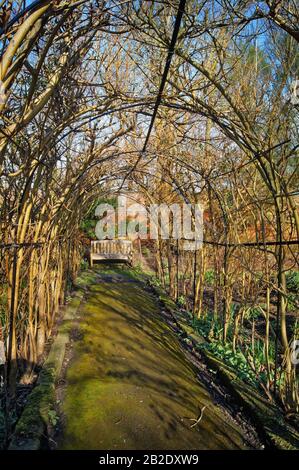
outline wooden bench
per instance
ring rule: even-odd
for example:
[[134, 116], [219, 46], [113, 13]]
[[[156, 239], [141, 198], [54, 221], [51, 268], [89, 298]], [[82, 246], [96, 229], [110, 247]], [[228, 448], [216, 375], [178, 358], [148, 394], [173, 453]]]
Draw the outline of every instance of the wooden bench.
[[110, 261], [132, 264], [132, 242], [129, 240], [115, 239], [117, 240], [101, 240], [91, 241], [90, 256], [90, 265], [92, 268], [95, 261], [104, 262]]

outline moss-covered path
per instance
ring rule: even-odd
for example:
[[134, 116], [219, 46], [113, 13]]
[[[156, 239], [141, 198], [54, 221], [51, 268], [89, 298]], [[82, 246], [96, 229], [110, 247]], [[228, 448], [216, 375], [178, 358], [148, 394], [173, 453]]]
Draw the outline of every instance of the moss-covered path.
[[[115, 269], [98, 274], [96, 283], [90, 286], [90, 291], [79, 312], [77, 339], [74, 343], [72, 359], [66, 374], [66, 387], [62, 408], [64, 419], [64, 428], [58, 447], [62, 449], [232, 449], [245, 447], [242, 433], [213, 402], [206, 389], [198, 381], [196, 371], [188, 362], [176, 336], [161, 317], [159, 303], [143, 286], [126, 272]], [[191, 418], [199, 417], [201, 408], [208, 404], [198, 425], [193, 428]]]

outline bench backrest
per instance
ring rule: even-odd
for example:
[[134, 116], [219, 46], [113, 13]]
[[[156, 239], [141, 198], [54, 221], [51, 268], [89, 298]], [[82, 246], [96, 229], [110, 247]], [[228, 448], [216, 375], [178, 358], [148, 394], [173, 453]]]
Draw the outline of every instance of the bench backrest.
[[91, 254], [99, 254], [103, 255], [107, 254], [108, 255], [112, 254], [129, 255], [132, 253], [132, 242], [129, 240], [125, 240], [118, 239], [114, 240], [101, 240], [91, 241]]

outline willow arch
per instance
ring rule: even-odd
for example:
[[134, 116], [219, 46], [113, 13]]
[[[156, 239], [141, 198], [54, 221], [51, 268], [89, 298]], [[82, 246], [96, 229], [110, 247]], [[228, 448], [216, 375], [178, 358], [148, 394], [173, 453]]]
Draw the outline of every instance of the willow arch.
[[[288, 81], [296, 66], [295, 45], [297, 37], [289, 18], [299, 13], [263, 9], [252, 14], [252, 2], [244, 2], [237, 15], [232, 11], [225, 15], [224, 4], [206, 20], [204, 14], [209, 2], [190, 2], [184, 16], [172, 66], [161, 101], [155, 128], [146, 155], [140, 154], [148, 120], [152, 115], [170, 40], [166, 27], [169, 21], [175, 23], [178, 2], [166, 3], [160, 12], [156, 2], [140, 8], [135, 4], [108, 2], [103, 8], [96, 2], [86, 0], [78, 2], [34, 2], [28, 9], [16, 11], [13, 19], [6, 19], [1, 30], [1, 127], [0, 142], [1, 180], [1, 267], [3, 303], [2, 311], [1, 340], [9, 343], [7, 350], [10, 393], [14, 395], [16, 380], [30, 381], [51, 331], [69, 279], [75, 279], [81, 255], [78, 233], [81, 219], [94, 199], [111, 191], [110, 185], [114, 180], [116, 192], [128, 182], [144, 195], [147, 202], [165, 199], [194, 202], [195, 190], [198, 186], [209, 217], [204, 248], [195, 260], [186, 256], [189, 283], [178, 279], [173, 243], [160, 242], [156, 248], [158, 273], [165, 285], [165, 269], [169, 271], [169, 290], [176, 299], [183, 293], [193, 299], [195, 317], [202, 316], [206, 265], [208, 258], [216, 273], [213, 305], [214, 317], [223, 321], [223, 341], [227, 342], [227, 328], [233, 328], [232, 348], [237, 349], [244, 318], [260, 293], [260, 271], [263, 275], [265, 331], [265, 358], [266, 378], [262, 385], [272, 400], [276, 394], [282, 399], [286, 410], [298, 409], [298, 387], [295, 369], [291, 361], [290, 342], [298, 334], [291, 306], [292, 294], [287, 287], [286, 272], [299, 263], [295, 243], [299, 238], [299, 224], [296, 186], [298, 182], [296, 108], [286, 98]], [[269, 345], [272, 323], [271, 295], [277, 297], [275, 323], [272, 333], [276, 351], [274, 361], [270, 358]], [[265, 38], [259, 30], [259, 24], [266, 28], [273, 52], [253, 43], [251, 36]], [[238, 50], [243, 25], [250, 49]], [[264, 267], [258, 266], [257, 250], [262, 251]], [[283, 46], [293, 58], [285, 64]], [[279, 92], [267, 89], [268, 80]], [[276, 65], [277, 77], [269, 70]], [[199, 8], [198, 16], [192, 13], [195, 6]]]

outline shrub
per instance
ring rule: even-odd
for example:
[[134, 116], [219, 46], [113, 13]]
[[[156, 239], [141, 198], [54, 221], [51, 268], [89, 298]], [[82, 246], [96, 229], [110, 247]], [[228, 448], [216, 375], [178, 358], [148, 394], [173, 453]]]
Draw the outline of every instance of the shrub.
[[288, 290], [299, 294], [299, 271], [298, 271], [291, 270], [286, 273], [286, 282], [287, 288]]

